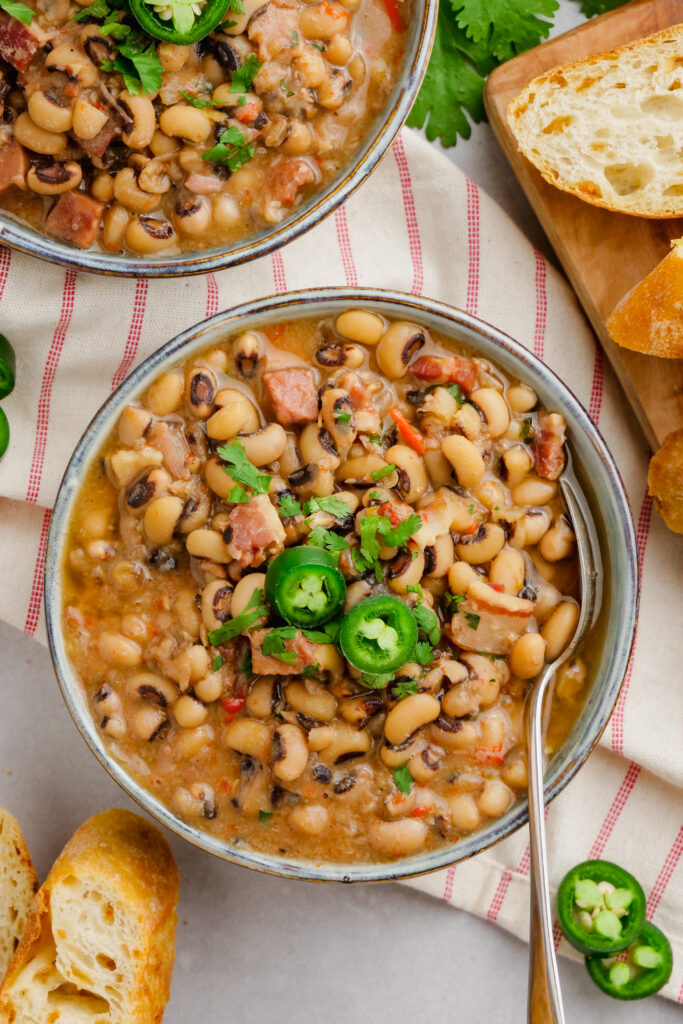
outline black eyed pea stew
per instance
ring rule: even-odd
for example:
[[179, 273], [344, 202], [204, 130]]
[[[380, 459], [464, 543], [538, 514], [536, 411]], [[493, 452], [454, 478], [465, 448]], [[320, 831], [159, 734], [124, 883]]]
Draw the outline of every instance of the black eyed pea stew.
[[33, 0], [11, 5], [16, 17], [0, 11], [0, 207], [37, 229], [73, 246], [144, 255], [198, 250], [229, 243], [277, 225], [348, 165], [385, 105], [403, 61], [406, 31], [412, 16], [411, 0], [397, 5], [391, 0], [175, 0], [167, 5], [144, 0]]
[[[374, 311], [350, 309], [333, 319], [291, 321], [241, 334], [165, 372], [126, 409], [79, 493], [65, 564], [64, 628], [70, 657], [110, 752], [132, 775], [184, 819], [222, 839], [272, 853], [333, 862], [386, 860], [453, 843], [505, 813], [528, 785], [521, 713], [534, 677], [567, 643], [577, 622], [577, 568], [574, 536], [558, 492], [566, 430], [562, 415], [540, 407], [536, 395], [523, 381], [509, 380], [493, 365], [410, 322], [388, 322]], [[581, 708], [590, 656], [584, 651], [559, 673], [548, 735], [550, 754], [563, 742]]]

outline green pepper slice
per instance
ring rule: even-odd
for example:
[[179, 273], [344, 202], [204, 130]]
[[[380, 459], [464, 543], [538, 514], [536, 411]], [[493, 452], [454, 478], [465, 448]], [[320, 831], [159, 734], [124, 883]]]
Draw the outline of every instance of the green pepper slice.
[[568, 941], [584, 955], [610, 956], [629, 947], [639, 934], [645, 920], [646, 902], [642, 887], [631, 874], [612, 862], [600, 860], [591, 860], [580, 863], [569, 871], [560, 884], [557, 896], [558, 921]]
[[2, 458], [8, 448], [10, 437], [10, 433], [9, 422], [4, 411], [0, 407], [0, 459]]
[[[188, 45], [198, 42], [207, 36], [223, 22], [232, 0], [183, 0], [171, 0], [167, 3], [161, 0], [157, 3], [150, 3], [145, 0], [128, 0], [130, 10], [142, 29], [148, 34], [161, 41], [175, 45]], [[201, 13], [197, 16], [193, 9], [197, 3], [201, 6]]]
[[339, 642], [342, 652], [349, 663], [360, 671], [369, 675], [381, 675], [394, 671], [410, 660], [417, 641], [417, 625], [408, 607], [397, 598], [387, 595], [378, 595], [363, 600], [351, 608], [342, 621], [339, 637]]
[[628, 953], [626, 959], [605, 959], [595, 956], [586, 957], [586, 967], [591, 978], [602, 991], [611, 997], [622, 1000], [633, 1000], [645, 998], [658, 992], [668, 981], [672, 971], [673, 957], [671, 946], [665, 935], [655, 926], [646, 921], [636, 940], [628, 948]]
[[344, 604], [346, 593], [346, 582], [334, 555], [327, 550], [310, 545], [288, 548], [274, 559], [267, 570], [265, 584], [265, 595], [272, 608], [289, 624], [301, 628], [309, 628], [326, 622], [332, 618]]
[[12, 392], [15, 384], [16, 360], [14, 351], [8, 340], [4, 335], [0, 334], [0, 399], [4, 398]]

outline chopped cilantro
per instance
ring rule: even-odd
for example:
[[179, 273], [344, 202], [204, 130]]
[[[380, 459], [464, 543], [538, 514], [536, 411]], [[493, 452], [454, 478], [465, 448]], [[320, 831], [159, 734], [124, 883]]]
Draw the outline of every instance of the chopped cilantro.
[[319, 664], [313, 665], [308, 665], [304, 667], [301, 674], [305, 678], [309, 678], [318, 676], [322, 672]]
[[251, 649], [248, 649], [245, 654], [239, 669], [240, 672], [251, 678], [254, 674], [253, 667]]
[[[139, 36], [119, 43], [117, 56], [112, 60], [103, 62], [100, 66], [104, 71], [117, 71], [122, 75], [126, 88], [131, 95], [154, 93], [161, 89], [163, 68], [153, 43], [143, 36]], [[121, 26], [122, 30], [128, 26]]]
[[419, 687], [417, 679], [402, 679], [397, 681], [392, 688], [392, 695], [399, 700], [418, 692]]
[[380, 515], [367, 515], [362, 517], [360, 521], [360, 546], [352, 550], [352, 557], [356, 568], [361, 574], [374, 568], [376, 580], [381, 583], [382, 573], [379, 561], [380, 546], [399, 547], [405, 546], [411, 535], [421, 527], [422, 521], [419, 515], [413, 514], [394, 528], [387, 517]]
[[337, 553], [350, 548], [350, 544], [344, 538], [321, 526], [316, 526], [309, 535], [306, 543], [323, 548], [334, 553]]
[[335, 411], [335, 418], [338, 423], [345, 425], [349, 423], [351, 419], [351, 412]]
[[248, 503], [249, 497], [243, 486], [238, 485], [230, 489], [228, 497], [228, 501], [235, 503]]
[[418, 583], [419, 584], [412, 584], [408, 585], [406, 589], [408, 593], [414, 593], [418, 595], [419, 602], [422, 602], [424, 599], [424, 594], [422, 586]]
[[382, 500], [381, 496], [377, 490], [373, 490], [369, 495], [369, 499], [374, 502], [378, 502]]
[[412, 535], [419, 531], [422, 525], [422, 520], [420, 515], [416, 514], [411, 514], [408, 518], [399, 523], [395, 528], [391, 528], [384, 533], [384, 541], [388, 546], [395, 547], [400, 547], [404, 546]]
[[285, 626], [276, 628], [271, 630], [264, 636], [261, 648], [263, 656], [271, 656], [286, 663], [293, 663], [297, 661], [298, 655], [293, 651], [286, 650], [284, 643], [285, 639], [293, 639], [296, 635], [296, 629], [292, 626]]
[[273, 812], [266, 811], [259, 808], [259, 822], [263, 824], [268, 822], [272, 816]]
[[246, 104], [246, 97], [245, 95], [241, 95], [238, 99], [238, 106], [245, 106]]
[[394, 673], [384, 673], [386, 674], [372, 675], [361, 674], [361, 680], [362, 684], [371, 689], [379, 689], [384, 687], [391, 683], [394, 677]]
[[256, 588], [245, 609], [241, 614], [227, 621], [215, 630], [208, 633], [209, 642], [215, 646], [226, 642], [245, 632], [250, 628], [260, 619], [268, 614], [268, 610], [264, 602], [264, 591], [260, 588]]
[[253, 158], [255, 151], [254, 147], [246, 142], [244, 134], [235, 126], [231, 126], [221, 134], [217, 145], [202, 154], [202, 159], [221, 165], [227, 165], [230, 171], [233, 172]]
[[367, 433], [367, 437], [370, 442], [376, 444], [381, 444], [382, 440], [382, 435], [377, 433]]
[[245, 9], [242, 0], [228, 0], [227, 11], [234, 13], [241, 14], [245, 14]]
[[33, 10], [26, 5], [16, 0], [0, 0], [0, 8], [12, 17], [26, 25], [30, 25], [32, 21], [34, 14]]
[[230, 92], [241, 92], [245, 93], [250, 91], [255, 77], [264, 62], [259, 62], [254, 54], [250, 54], [245, 60], [232, 74], [232, 80]]
[[347, 502], [335, 495], [320, 497], [315, 497], [306, 502], [303, 511], [307, 516], [320, 511], [328, 513], [340, 519], [344, 519], [351, 513], [351, 509]]
[[287, 97], [290, 97], [294, 95], [292, 91], [288, 89], [285, 83], [284, 78], [280, 80], [280, 87], [283, 92], [285, 92]]
[[285, 493], [278, 499], [278, 509], [280, 517], [283, 519], [302, 514], [302, 509], [300, 504], [292, 495]]
[[294, 47], [299, 43], [299, 37], [297, 31], [292, 31], [290, 39], [291, 43], [290, 49]]
[[432, 646], [425, 641], [418, 641], [411, 657], [411, 659], [423, 666], [431, 664], [434, 659], [434, 651]]
[[448, 592], [444, 594], [443, 601], [447, 612], [452, 613], [457, 613], [459, 605], [466, 600], [465, 595], [459, 594], [453, 594]]
[[249, 461], [243, 446], [239, 440], [235, 439], [231, 444], [218, 447], [218, 455], [227, 465], [226, 470], [233, 479], [240, 483], [252, 488], [254, 495], [268, 493], [272, 477], [263, 473]]
[[460, 387], [458, 384], [449, 385], [447, 389], [458, 405], [463, 405], [465, 401], [462, 395]]
[[219, 655], [213, 660], [212, 667], [212, 671], [215, 672], [219, 670], [223, 666], [224, 662], [223, 657]]
[[473, 613], [465, 613], [465, 618], [468, 626], [474, 630], [477, 630], [479, 625], [481, 616]]
[[394, 464], [388, 464], [382, 468], [372, 472], [371, 475], [372, 479], [376, 482], [388, 476], [395, 471], [396, 467]]
[[467, 511], [470, 516], [473, 515], [474, 511], [474, 507], [473, 503], [471, 504], [470, 504]]
[[533, 433], [532, 418], [524, 418], [520, 424], [519, 429], [519, 436], [522, 441], [527, 441], [532, 437]]
[[109, 5], [108, 0], [94, 0], [93, 3], [81, 9], [74, 15], [73, 20], [77, 22], [84, 22], [90, 20], [98, 20], [107, 18], [111, 12]]
[[430, 609], [423, 604], [417, 604], [411, 610], [420, 632], [426, 636], [430, 643], [434, 645], [438, 644], [441, 638], [441, 633], [438, 619], [434, 611]]
[[393, 781], [399, 791], [405, 795], [408, 795], [411, 791], [414, 780], [407, 765], [404, 764], [394, 770], [393, 775]]
[[187, 91], [180, 90], [180, 95], [191, 105], [196, 108], [201, 109], [219, 107], [222, 105], [215, 100], [202, 98], [197, 96], [193, 96], [186, 92]]
[[325, 52], [326, 47], [321, 43], [315, 42], [312, 45], [321, 52]]

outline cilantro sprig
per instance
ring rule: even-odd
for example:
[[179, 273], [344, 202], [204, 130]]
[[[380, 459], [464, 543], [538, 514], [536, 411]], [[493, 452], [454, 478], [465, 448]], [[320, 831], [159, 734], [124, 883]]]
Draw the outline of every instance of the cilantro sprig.
[[365, 515], [360, 521], [360, 545], [352, 550], [352, 556], [356, 569], [362, 574], [373, 568], [378, 583], [382, 581], [382, 572], [379, 560], [380, 548], [384, 545], [391, 547], [404, 547], [412, 535], [418, 531], [422, 524], [421, 516], [413, 514], [405, 520], [399, 523], [396, 527], [392, 527], [391, 521], [383, 515]]
[[214, 100], [192, 95], [185, 91], [180, 90], [179, 93], [190, 105], [198, 109], [203, 109], [220, 107], [222, 104]]
[[227, 621], [216, 629], [208, 633], [208, 638], [211, 645], [216, 646], [227, 642], [250, 629], [253, 625], [268, 614], [268, 609], [264, 602], [264, 590], [256, 587], [243, 613]]
[[222, 132], [216, 145], [202, 154], [202, 159], [221, 165], [227, 166], [232, 173], [253, 158], [255, 151], [255, 147], [247, 143], [244, 134], [234, 125]]
[[319, 547], [323, 548], [333, 553], [339, 553], [350, 548], [349, 542], [343, 537], [321, 526], [316, 526], [308, 536], [307, 543]]
[[[217, 452], [222, 461], [228, 465], [224, 467], [226, 471], [236, 482], [252, 489], [254, 495], [267, 494], [272, 478], [269, 474], [264, 473], [251, 463], [246, 454], [244, 447], [238, 438], [228, 445], [224, 445], [218, 448]], [[232, 488], [227, 500], [239, 502], [244, 502], [245, 498], [241, 493], [242, 489]]]
[[[331, 626], [330, 633], [326, 631], [329, 626], [325, 625], [322, 630], [298, 629], [293, 626], [276, 627], [268, 631], [263, 639], [261, 649], [263, 656], [271, 656], [285, 663], [292, 664], [298, 660], [298, 653], [285, 649], [285, 640], [295, 638], [299, 631], [313, 643], [325, 644], [333, 642], [336, 630], [336, 626]], [[316, 666], [314, 674], [319, 671], [319, 666]]]
[[0, 0], [0, 8], [12, 17], [26, 25], [30, 25], [32, 21], [34, 14], [33, 10], [26, 5], [16, 0]]
[[230, 92], [236, 92], [245, 93], [250, 91], [255, 77], [263, 63], [258, 60], [252, 53], [245, 60], [232, 74], [232, 79]]
[[406, 795], [410, 794], [414, 779], [407, 765], [402, 765], [394, 770], [393, 775], [393, 780], [397, 788], [402, 794]]

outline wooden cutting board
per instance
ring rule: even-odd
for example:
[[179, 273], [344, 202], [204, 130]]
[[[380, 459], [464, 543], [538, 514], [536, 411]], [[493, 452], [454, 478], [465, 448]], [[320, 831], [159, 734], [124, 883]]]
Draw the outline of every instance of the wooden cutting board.
[[683, 360], [664, 360], [621, 349], [610, 340], [605, 321], [620, 299], [668, 253], [670, 239], [683, 236], [683, 219], [653, 220], [617, 214], [595, 207], [551, 186], [519, 152], [506, 120], [507, 104], [536, 76], [557, 65], [619, 46], [683, 21], [683, 0], [644, 0], [610, 12], [507, 62], [490, 74], [485, 91], [485, 106], [493, 129], [504, 150], [618, 376], [653, 450], [660, 446], [667, 434], [683, 425]]

